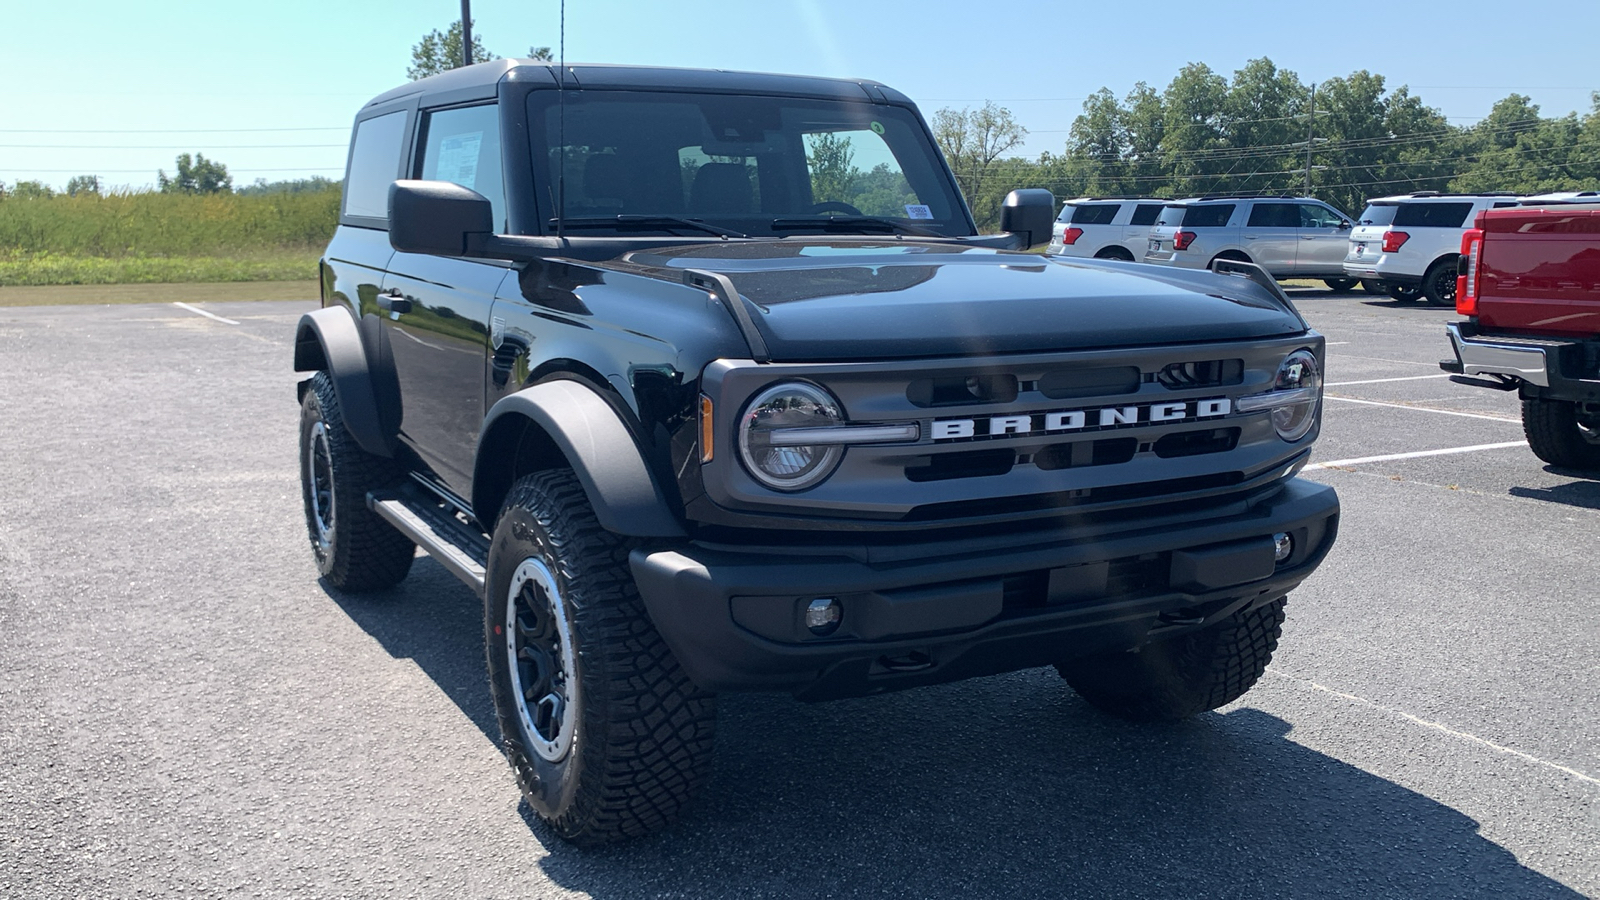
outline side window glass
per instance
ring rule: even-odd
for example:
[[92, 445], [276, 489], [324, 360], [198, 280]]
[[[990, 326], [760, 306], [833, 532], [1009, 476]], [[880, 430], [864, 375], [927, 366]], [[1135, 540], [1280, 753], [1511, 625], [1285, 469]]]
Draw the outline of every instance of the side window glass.
[[447, 181], [473, 190], [487, 198], [491, 203], [496, 231], [503, 234], [507, 229], [505, 195], [501, 162], [497, 107], [493, 104], [436, 111], [427, 114], [424, 129], [424, 143], [418, 177], [427, 180]]
[[1211, 205], [1187, 207], [1183, 220], [1183, 227], [1222, 227], [1226, 226], [1236, 208], [1234, 204]]
[[1160, 204], [1142, 204], [1137, 207], [1130, 224], [1137, 226], [1153, 225], [1157, 220], [1163, 208]]
[[344, 196], [344, 215], [387, 219], [388, 188], [399, 176], [407, 112], [399, 111], [358, 122], [353, 140]]
[[1344, 219], [1328, 208], [1316, 205], [1304, 204], [1299, 206], [1300, 212], [1300, 227], [1320, 229], [1336, 228]]
[[1300, 218], [1294, 205], [1279, 203], [1256, 203], [1252, 209], [1247, 222], [1247, 227], [1292, 228], [1300, 228]]
[[1121, 206], [1114, 204], [1077, 205], [1070, 223], [1079, 225], [1083, 224], [1100, 225], [1111, 224]]

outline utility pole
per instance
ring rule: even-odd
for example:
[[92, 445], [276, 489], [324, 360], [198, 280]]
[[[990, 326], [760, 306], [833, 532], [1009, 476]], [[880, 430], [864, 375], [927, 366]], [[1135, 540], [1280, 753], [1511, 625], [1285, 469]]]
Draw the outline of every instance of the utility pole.
[[469, 66], [473, 64], [470, 6], [470, 0], [461, 0], [461, 19], [462, 51], [463, 55], [462, 66]]
[[[1306, 175], [1304, 196], [1311, 196], [1312, 151], [1314, 143], [1314, 129], [1316, 110], [1316, 83], [1312, 83], [1310, 99], [1310, 114], [1308, 122], [1308, 133], [1306, 145], [1307, 152], [1306, 163]], [[464, 9], [468, 0], [463, 0]]]

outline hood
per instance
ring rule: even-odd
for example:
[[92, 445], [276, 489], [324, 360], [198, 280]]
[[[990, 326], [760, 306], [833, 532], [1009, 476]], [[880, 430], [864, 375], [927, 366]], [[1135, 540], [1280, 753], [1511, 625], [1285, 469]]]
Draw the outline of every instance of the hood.
[[706, 244], [628, 254], [627, 262], [661, 278], [680, 282], [684, 268], [725, 274], [741, 294], [775, 361], [847, 360], [1037, 352], [1275, 337], [1305, 332], [1305, 324], [1295, 311], [1266, 290], [1242, 278], [1138, 264], [1083, 260], [1057, 260], [1036, 255], [949, 244], [887, 241], [773, 241]]

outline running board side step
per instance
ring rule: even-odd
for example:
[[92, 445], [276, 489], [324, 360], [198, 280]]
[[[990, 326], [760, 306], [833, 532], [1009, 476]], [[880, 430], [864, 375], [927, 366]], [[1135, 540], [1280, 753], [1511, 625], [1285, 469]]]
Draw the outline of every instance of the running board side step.
[[486, 537], [460, 518], [445, 504], [423, 496], [421, 491], [404, 488], [396, 492], [368, 493], [367, 500], [368, 507], [421, 547], [442, 566], [469, 586], [480, 598], [484, 595], [488, 546]]

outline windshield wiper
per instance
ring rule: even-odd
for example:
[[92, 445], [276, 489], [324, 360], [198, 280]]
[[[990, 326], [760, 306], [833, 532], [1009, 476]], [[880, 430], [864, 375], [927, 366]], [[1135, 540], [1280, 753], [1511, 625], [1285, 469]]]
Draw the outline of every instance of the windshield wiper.
[[686, 228], [724, 237], [744, 238], [749, 236], [740, 232], [708, 224], [702, 221], [681, 217], [666, 215], [618, 215], [616, 216], [567, 218], [561, 221], [564, 227], [590, 228], [603, 227], [623, 228], [629, 226], [638, 226], [648, 228]]
[[772, 220], [771, 227], [774, 231], [789, 230], [818, 229], [829, 231], [857, 231], [869, 228], [877, 228], [900, 233], [932, 237], [949, 237], [941, 232], [889, 218], [869, 216], [832, 216], [781, 218]]

